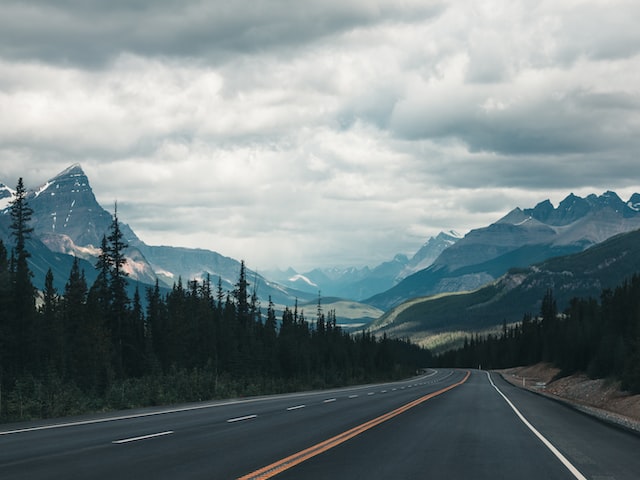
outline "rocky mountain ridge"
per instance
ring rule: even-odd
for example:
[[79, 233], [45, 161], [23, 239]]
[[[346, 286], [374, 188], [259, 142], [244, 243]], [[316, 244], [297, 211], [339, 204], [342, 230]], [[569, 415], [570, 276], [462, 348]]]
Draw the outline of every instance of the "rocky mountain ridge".
[[371, 324], [371, 330], [376, 333], [386, 332], [390, 335], [413, 338], [418, 341], [445, 332], [465, 331], [469, 332], [499, 327], [504, 322], [510, 323], [520, 321], [525, 313], [536, 315], [540, 310], [541, 301], [547, 289], [552, 289], [560, 312], [567, 307], [572, 298], [599, 298], [603, 289], [614, 288], [635, 274], [640, 273], [640, 229], [617, 235], [578, 253], [548, 259], [524, 268], [513, 268], [496, 280], [472, 292], [459, 292], [412, 299], [390, 310]]
[[[63, 290], [74, 256], [82, 260], [81, 268], [85, 270], [89, 283], [93, 280], [94, 267], [103, 236], [108, 234], [113, 216], [98, 203], [85, 173], [79, 164], [74, 164], [27, 194], [27, 201], [33, 212], [31, 224], [34, 230], [29, 247], [32, 252], [31, 267], [35, 273], [34, 284], [41, 289], [46, 269], [53, 267], [57, 291]], [[240, 262], [212, 251], [171, 247], [155, 247], [146, 245], [125, 222], [119, 223], [128, 247], [125, 252], [127, 262], [124, 268], [132, 284], [153, 285], [157, 280], [162, 287], [169, 288], [175, 283], [181, 281], [185, 284], [192, 279], [201, 280], [209, 275], [213, 283], [220, 278], [226, 291], [232, 291], [240, 269]], [[248, 279], [255, 285], [265, 305], [270, 294], [276, 303], [292, 304], [298, 299], [312, 299], [310, 295], [280, 286], [249, 270], [247, 270]], [[0, 238], [10, 245], [9, 230], [10, 221], [7, 208], [14, 192], [6, 187], [0, 190], [0, 201], [4, 201], [4, 208], [0, 213]]]
[[[640, 227], [640, 195], [635, 194], [625, 203], [612, 191], [598, 196], [593, 194], [583, 198], [570, 194], [555, 208], [548, 199], [531, 208], [516, 208], [491, 225], [471, 231], [462, 237], [454, 232], [443, 232], [427, 241], [411, 258], [403, 253], [375, 267], [319, 268], [301, 274], [291, 269], [284, 272], [246, 272], [256, 285], [261, 299], [265, 304], [270, 294], [276, 303], [292, 305], [298, 298], [301, 302], [316, 299], [319, 291], [324, 296], [361, 300], [384, 311], [408, 299], [432, 294], [476, 289], [494, 281], [512, 267], [525, 267], [552, 257], [581, 251], [616, 234]], [[99, 251], [99, 245], [112, 220], [112, 215], [98, 204], [87, 177], [79, 164], [74, 164], [29, 193], [27, 200], [34, 211], [32, 249], [38, 252], [32, 259], [34, 271], [43, 273], [34, 279], [41, 282], [48, 266], [53, 266], [59, 290], [63, 289], [73, 257], [82, 258], [89, 277]], [[210, 277], [214, 283], [220, 277], [226, 290], [232, 290], [239, 271], [239, 261], [209, 250], [146, 245], [129, 226], [120, 222], [128, 246], [126, 269], [132, 281], [152, 285], [157, 279], [164, 288], [170, 288], [174, 282]], [[9, 221], [6, 209], [13, 194], [12, 189], [0, 184], [0, 238], [9, 239]]]
[[615, 235], [640, 228], [640, 195], [635, 194], [625, 203], [613, 192], [606, 192], [600, 196], [590, 195], [586, 199], [570, 194], [555, 209], [549, 201], [542, 202], [532, 209], [516, 208], [491, 225], [471, 231], [454, 244], [444, 250], [430, 266], [411, 275], [386, 292], [367, 299], [366, 302], [385, 310], [412, 298], [449, 292], [455, 292], [476, 289], [498, 278], [512, 267], [524, 267], [554, 257], [582, 251]]

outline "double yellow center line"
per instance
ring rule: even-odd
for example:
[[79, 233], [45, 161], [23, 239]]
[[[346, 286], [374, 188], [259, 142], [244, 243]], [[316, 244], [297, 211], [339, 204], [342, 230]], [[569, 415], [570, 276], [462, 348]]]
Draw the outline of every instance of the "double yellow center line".
[[380, 416], [322, 442], [287, 457], [239, 478], [238, 480], [268, 479], [313, 457], [333, 448], [362, 433], [428, 400], [444, 393], [465, 383], [471, 374], [468, 370], [463, 379], [456, 383], [435, 392], [428, 394], [394, 410]]

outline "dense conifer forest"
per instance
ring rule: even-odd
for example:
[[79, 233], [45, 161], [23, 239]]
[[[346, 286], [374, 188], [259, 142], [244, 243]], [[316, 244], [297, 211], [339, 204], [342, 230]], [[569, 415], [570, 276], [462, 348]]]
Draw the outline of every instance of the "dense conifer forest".
[[592, 298], [574, 298], [564, 312], [559, 314], [552, 290], [548, 289], [542, 301], [540, 315], [534, 319], [531, 314], [524, 315], [522, 323], [511, 326], [504, 325], [499, 335], [476, 336], [465, 339], [463, 347], [442, 354], [436, 359], [439, 365], [493, 369], [534, 364], [540, 362], [548, 362], [561, 369], [561, 375], [569, 375], [578, 372], [585, 372], [593, 378], [613, 378], [621, 381], [622, 388], [633, 393], [640, 393], [640, 275], [635, 275], [614, 289], [604, 289], [599, 300]]
[[403, 339], [377, 338], [369, 333], [347, 334], [337, 325], [335, 311], [324, 312], [319, 294], [316, 310], [309, 316], [295, 304], [278, 313], [272, 301], [262, 307], [242, 261], [234, 291], [223, 291], [221, 279], [177, 281], [168, 293], [156, 286], [132, 289], [124, 269], [126, 248], [116, 211], [108, 234], [103, 237], [100, 255], [95, 266], [98, 276], [90, 286], [76, 259], [62, 292], [55, 291], [52, 270], [47, 271], [43, 292], [33, 286], [27, 247], [32, 230], [29, 224], [32, 213], [20, 178], [10, 210], [12, 243], [6, 245], [0, 239], [0, 421], [62, 416], [87, 412], [320, 388], [405, 377], [426, 366], [499, 368], [548, 362], [562, 369], [562, 375], [582, 371], [593, 377], [610, 377], [620, 380], [624, 389], [640, 393], [640, 275], [635, 275], [615, 289], [603, 289], [600, 298], [573, 299], [567, 309], [559, 314], [551, 288], [545, 293], [539, 316], [525, 314], [521, 323], [504, 326], [499, 334], [469, 336], [461, 347], [432, 358], [429, 352]]
[[247, 278], [243, 261], [233, 292], [223, 292], [220, 279], [214, 285], [210, 279], [177, 281], [169, 293], [163, 293], [157, 284], [129, 295], [127, 274], [124, 270], [126, 249], [116, 212], [109, 232], [103, 239], [97, 264], [98, 277], [90, 286], [75, 260], [63, 292], [56, 291], [51, 270], [46, 274], [44, 291], [38, 293], [32, 283], [26, 245], [32, 231], [28, 224], [33, 213], [27, 202], [25, 189], [20, 178], [14, 200], [10, 205], [12, 246], [0, 242], [0, 420], [6, 421], [77, 414], [82, 412], [156, 405], [326, 387], [407, 377], [430, 361], [429, 353], [407, 341], [375, 337], [365, 332], [353, 335], [343, 332], [336, 324], [335, 311], [324, 312], [319, 295], [317, 310], [310, 319], [295, 304], [278, 314], [270, 300], [265, 312]]

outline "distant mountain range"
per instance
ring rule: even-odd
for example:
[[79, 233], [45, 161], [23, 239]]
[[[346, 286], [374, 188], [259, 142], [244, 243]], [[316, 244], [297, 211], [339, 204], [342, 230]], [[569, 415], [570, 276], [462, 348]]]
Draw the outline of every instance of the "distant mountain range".
[[375, 333], [385, 332], [393, 336], [408, 337], [418, 341], [447, 332], [453, 341], [452, 332], [460, 331], [471, 332], [501, 325], [503, 321], [510, 323], [522, 320], [524, 314], [529, 313], [536, 317], [540, 311], [541, 301], [547, 289], [551, 287], [560, 312], [566, 308], [572, 298], [599, 298], [603, 289], [616, 287], [635, 274], [640, 273], [640, 229], [631, 232], [620, 234], [578, 253], [554, 258], [523, 268], [513, 268], [497, 280], [471, 292], [463, 293], [451, 293], [412, 299], [392, 309], [370, 324], [370, 329]]
[[613, 192], [607, 192], [600, 196], [593, 195], [583, 198], [570, 194], [556, 208], [547, 200], [530, 209], [516, 208], [494, 224], [471, 231], [456, 243], [445, 249], [430, 266], [407, 277], [391, 288], [364, 301], [385, 311], [412, 298], [449, 292], [457, 292], [477, 289], [497, 279], [512, 267], [525, 267], [552, 257], [580, 252], [617, 234], [640, 228], [640, 195], [636, 193], [625, 203]]
[[[36, 189], [28, 192], [27, 201], [33, 212], [31, 226], [35, 229], [28, 247], [31, 254], [30, 265], [34, 275], [34, 284], [42, 289], [46, 269], [53, 268], [56, 289], [62, 291], [67, 280], [74, 256], [82, 259], [81, 266], [91, 284], [95, 278], [95, 263], [103, 235], [108, 234], [112, 221], [112, 215], [98, 204], [86, 175], [79, 164], [74, 164]], [[153, 285], [157, 278], [161, 287], [169, 288], [180, 279], [186, 284], [191, 279], [201, 280], [209, 275], [214, 284], [220, 278], [226, 291], [232, 290], [240, 271], [240, 261], [207, 250], [145, 245], [127, 224], [121, 222], [121, 228], [128, 247], [125, 252], [127, 259], [125, 269], [129, 275], [130, 284]], [[260, 297], [266, 303], [269, 294], [275, 303], [292, 306], [296, 299], [311, 301], [315, 296], [278, 285], [248, 269], [247, 278], [255, 286]], [[10, 188], [0, 185], [0, 226], [0, 237], [10, 246], [10, 221], [7, 208], [14, 193]]]
[[[379, 314], [412, 299], [431, 295], [474, 290], [492, 284], [513, 267], [525, 268], [553, 257], [581, 252], [615, 235], [640, 228], [640, 194], [635, 194], [625, 203], [612, 191], [599, 196], [591, 195], [583, 198], [570, 194], [556, 208], [547, 200], [527, 209], [516, 208], [495, 223], [469, 232], [463, 237], [454, 232], [443, 232], [427, 241], [411, 258], [402, 253], [376, 267], [320, 268], [301, 273], [292, 270], [256, 273], [248, 269], [248, 279], [256, 286], [258, 295], [265, 306], [269, 296], [279, 305], [315, 303], [319, 292], [324, 297], [330, 297], [339, 321], [358, 325], [368, 323]], [[58, 292], [64, 288], [74, 257], [78, 257], [90, 284], [95, 278], [94, 266], [103, 235], [109, 231], [113, 215], [98, 204], [86, 175], [76, 163], [29, 193], [27, 199], [34, 212], [32, 222], [34, 233], [28, 247], [32, 255], [30, 260], [36, 286], [42, 289], [46, 269], [52, 268]], [[126, 251], [130, 284], [151, 285], [157, 280], [162, 288], [167, 289], [180, 279], [184, 282], [209, 276], [215, 284], [220, 276], [225, 291], [232, 290], [240, 271], [240, 262], [210, 250], [146, 245], [129, 226], [121, 222], [121, 227], [129, 247]], [[0, 238], [11, 246], [8, 206], [15, 192], [0, 183]]]
[[[74, 257], [78, 258], [90, 285], [96, 279], [95, 265], [103, 235], [108, 234], [113, 216], [97, 202], [88, 178], [79, 164], [74, 164], [38, 187], [28, 192], [27, 200], [33, 211], [31, 226], [35, 229], [28, 247], [32, 255], [30, 265], [34, 275], [33, 282], [39, 289], [43, 288], [45, 273], [49, 267], [53, 270], [56, 289], [61, 292], [64, 288]], [[338, 321], [346, 325], [364, 325], [384, 312], [378, 309], [350, 301], [367, 297], [391, 287], [422, 264], [438, 256], [442, 250], [460, 238], [452, 233], [443, 233], [429, 241], [410, 259], [402, 254], [374, 268], [319, 268], [301, 275], [293, 271], [258, 273], [248, 270], [248, 280], [256, 285], [258, 295], [265, 306], [270, 295], [276, 305], [292, 305], [297, 301], [301, 304], [317, 302], [318, 292], [324, 297], [338, 297], [349, 301], [343, 302], [334, 298], [325, 308], [336, 308]], [[157, 279], [161, 288], [168, 289], [180, 279], [185, 283], [192, 279], [203, 280], [208, 274], [214, 283], [221, 277], [224, 291], [232, 290], [239, 274], [240, 262], [210, 250], [164, 246], [151, 246], [144, 243], [120, 217], [120, 225], [127, 243], [125, 268], [129, 276], [130, 292], [138, 285], [142, 288], [154, 284]], [[10, 237], [8, 207], [15, 192], [10, 188], [0, 183], [0, 237], [9, 247], [12, 242]]]
[[298, 290], [317, 294], [319, 290], [323, 295], [334, 296], [348, 299], [361, 300], [389, 289], [408, 276], [428, 266], [446, 249], [458, 241], [462, 237], [454, 231], [442, 232], [435, 237], [430, 238], [411, 259], [402, 254], [397, 254], [392, 260], [383, 263], [372, 269], [368, 267], [358, 268], [353, 267], [343, 268], [319, 268], [303, 273], [299, 273], [292, 269], [284, 271], [275, 270], [265, 272], [265, 275], [281, 284]]

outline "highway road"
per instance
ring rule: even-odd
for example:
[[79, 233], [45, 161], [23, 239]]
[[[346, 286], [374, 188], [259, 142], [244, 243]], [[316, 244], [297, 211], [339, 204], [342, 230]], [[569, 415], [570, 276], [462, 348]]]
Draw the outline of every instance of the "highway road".
[[121, 412], [116, 414], [34, 423], [0, 425], [0, 479], [90, 478], [94, 479], [201, 479], [266, 478], [291, 479], [416, 479], [420, 478], [529, 479], [640, 479], [640, 436], [615, 428], [553, 401], [512, 386], [495, 373], [479, 371], [439, 370], [402, 382], [321, 391], [192, 404], [179, 407]]

